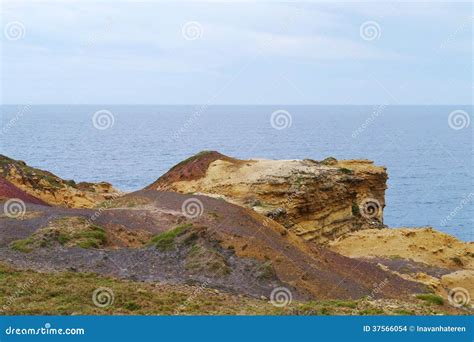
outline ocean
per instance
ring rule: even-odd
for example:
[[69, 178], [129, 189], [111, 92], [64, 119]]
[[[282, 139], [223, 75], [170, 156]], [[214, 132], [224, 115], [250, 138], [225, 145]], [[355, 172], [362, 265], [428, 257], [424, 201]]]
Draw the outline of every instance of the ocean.
[[384, 223], [392, 227], [429, 225], [467, 241], [473, 241], [473, 133], [469, 118], [473, 111], [473, 106], [394, 106], [390, 105], [362, 106], [289, 106], [284, 105], [254, 106], [194, 106], [60, 105], [50, 106], [9, 105], [1, 107], [1, 128], [0, 153], [16, 159], [20, 159], [35, 167], [48, 170], [63, 178], [79, 181], [107, 181], [123, 191], [133, 191], [150, 184], [176, 163], [202, 150], [215, 150], [236, 158], [309, 159], [321, 160], [329, 156], [339, 159], [372, 159], [378, 165], [386, 166], [389, 174]]

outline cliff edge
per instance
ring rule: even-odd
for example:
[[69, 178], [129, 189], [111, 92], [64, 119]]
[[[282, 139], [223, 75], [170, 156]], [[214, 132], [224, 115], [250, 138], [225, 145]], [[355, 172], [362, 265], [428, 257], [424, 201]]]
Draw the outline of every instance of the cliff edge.
[[146, 189], [162, 191], [172, 191], [182, 193], [197, 193], [215, 197], [221, 197], [230, 202], [246, 207], [273, 219], [306, 240], [313, 240], [320, 243], [332, 240], [349, 232], [371, 228], [383, 228], [384, 193], [388, 176], [385, 167], [376, 166], [369, 160], [337, 160], [331, 157], [321, 161], [307, 159], [301, 160], [240, 160], [226, 156], [214, 151], [204, 151], [178, 164]]

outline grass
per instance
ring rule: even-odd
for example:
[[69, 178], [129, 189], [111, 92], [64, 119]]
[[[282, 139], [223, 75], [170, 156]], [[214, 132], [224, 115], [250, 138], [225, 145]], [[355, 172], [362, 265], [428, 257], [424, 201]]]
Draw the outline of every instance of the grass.
[[77, 246], [88, 249], [91, 248], [102, 248], [106, 243], [107, 238], [105, 230], [102, 227], [88, 223], [83, 217], [64, 217], [59, 219], [52, 221], [47, 227], [40, 229], [30, 236], [24, 239], [13, 241], [10, 245], [11, 249], [26, 253], [31, 252], [33, 249], [51, 246], [57, 243], [70, 247]]
[[361, 310], [358, 311], [359, 315], [383, 315], [385, 314], [384, 310], [377, 308], [371, 308], [367, 309]]
[[[29, 270], [17, 270], [0, 262], [0, 315], [144, 315], [303, 315], [339, 315], [420, 314], [430, 315], [447, 313], [441, 312], [433, 312], [432, 308], [415, 304], [412, 312], [405, 307], [386, 307], [386, 311], [373, 307], [371, 303], [363, 299], [348, 301], [341, 300], [309, 301], [303, 302], [295, 300], [288, 306], [280, 308], [274, 306], [267, 300], [229, 294], [222, 291], [218, 292], [200, 284], [192, 282], [188, 285], [153, 283], [128, 281], [89, 273], [65, 272], [41, 273]], [[114, 300], [112, 304], [103, 308], [95, 306], [92, 300], [93, 291], [101, 287], [107, 288], [113, 291]], [[357, 311], [357, 307], [362, 307], [365, 309]]]
[[180, 162], [171, 168], [170, 171], [175, 170], [182, 166], [187, 164], [201, 157], [212, 153], [212, 151], [206, 151], [206, 150], [198, 153]]
[[25, 239], [13, 241], [10, 245], [11, 248], [17, 251], [19, 251], [24, 253], [28, 253], [32, 251], [33, 249], [33, 239], [30, 237]]
[[326, 165], [333, 165], [337, 163], [337, 159], [333, 157], [329, 157], [325, 158], [325, 159], [321, 161], [321, 164]]
[[414, 312], [412, 310], [400, 309], [396, 309], [398, 310], [394, 310], [394, 313], [398, 315], [414, 315]]
[[330, 301], [329, 303], [337, 307], [345, 307], [349, 308], [354, 309], [357, 307], [357, 302], [355, 301], [350, 301], [336, 300], [332, 300], [334, 301]]
[[258, 269], [259, 273], [257, 277], [261, 279], [270, 279], [276, 276], [271, 261], [265, 261]]
[[353, 174], [353, 171], [347, 168], [339, 168], [339, 171], [343, 173], [344, 174], [349, 174], [347, 175]]
[[175, 241], [177, 237], [185, 233], [188, 229], [192, 227], [192, 223], [187, 223], [189, 224], [184, 224], [176, 227], [168, 231], [159, 234], [150, 239], [149, 245], [154, 245], [158, 250], [164, 251], [171, 250], [175, 248]]
[[[0, 166], [3, 170], [3, 175], [6, 175], [8, 173], [8, 169], [11, 165], [15, 165], [18, 172], [23, 176], [29, 179], [42, 179], [48, 183], [54, 188], [59, 189], [64, 187], [68, 185], [76, 188], [76, 185], [70, 181], [64, 181], [60, 178], [50, 172], [34, 168], [30, 166], [26, 165], [26, 163], [22, 161], [12, 159], [2, 155], [0, 155]], [[40, 187], [42, 186], [38, 181], [34, 186]]]
[[437, 295], [433, 294], [420, 294], [415, 297], [419, 299], [420, 299], [431, 305], [443, 305], [444, 303], [444, 299], [441, 297]]
[[359, 207], [357, 203], [352, 203], [352, 213], [354, 216], [358, 216], [360, 215], [360, 211]]
[[455, 256], [456, 257], [452, 257], [451, 260], [458, 266], [462, 266], [464, 265], [462, 260], [459, 257]]

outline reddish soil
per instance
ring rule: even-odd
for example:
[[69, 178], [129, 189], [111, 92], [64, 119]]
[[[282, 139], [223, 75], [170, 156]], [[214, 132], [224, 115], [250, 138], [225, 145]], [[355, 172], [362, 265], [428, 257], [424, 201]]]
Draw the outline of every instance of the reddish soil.
[[177, 181], [186, 181], [198, 179], [204, 176], [210, 164], [217, 160], [223, 160], [233, 162], [239, 162], [239, 160], [226, 156], [216, 151], [203, 151], [177, 164], [155, 182], [145, 188], [145, 189], [166, 190], [168, 185]]
[[[124, 207], [104, 210], [74, 209], [41, 206], [28, 204], [26, 210], [41, 213], [21, 220], [1, 218], [2, 234], [0, 238], [0, 259], [21, 267], [47, 271], [70, 269], [108, 274], [133, 279], [184, 283], [189, 281], [206, 282], [208, 286], [251, 295], [268, 297], [275, 286], [284, 286], [292, 290], [294, 298], [307, 298], [322, 299], [326, 298], [347, 299], [368, 296], [405, 299], [414, 293], [426, 292], [420, 284], [404, 280], [370, 263], [342, 256], [325, 248], [298, 239], [279, 224], [248, 209], [221, 200], [203, 196], [195, 196], [151, 190], [144, 190], [124, 196], [120, 200]], [[52, 248], [40, 248], [28, 254], [12, 250], [8, 244], [14, 240], [24, 239], [53, 220], [65, 216], [81, 216], [88, 219], [94, 218], [93, 223], [104, 228], [111, 238], [106, 249], [67, 248], [63, 246]], [[193, 229], [199, 229], [201, 243], [218, 252], [230, 269], [229, 274], [195, 274], [186, 269], [184, 261], [190, 247], [178, 245], [174, 251], [160, 251], [152, 247], [143, 246], [147, 236], [152, 236], [187, 222], [192, 224]], [[200, 216], [192, 219], [186, 218], [181, 211], [184, 201], [192, 199], [201, 201], [203, 209]], [[139, 204], [127, 208], [127, 201]], [[380, 288], [374, 296], [374, 285]]]
[[36, 204], [48, 205], [43, 201], [35, 197], [28, 194], [11, 183], [2, 177], [0, 177], [0, 198], [7, 198], [5, 199], [15, 198], [19, 199], [25, 202]]

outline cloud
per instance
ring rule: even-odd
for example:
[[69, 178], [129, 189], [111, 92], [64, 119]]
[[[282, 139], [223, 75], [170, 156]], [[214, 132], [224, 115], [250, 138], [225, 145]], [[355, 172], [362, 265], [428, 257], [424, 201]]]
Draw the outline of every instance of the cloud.
[[[464, 6], [450, 6], [445, 4], [415, 5], [395, 3], [389, 7], [376, 4], [354, 4], [297, 2], [293, 3], [245, 2], [187, 2], [117, 1], [112, 5], [104, 1], [41, 1], [37, 2], [5, 0], [3, 6], [3, 22], [21, 21], [26, 29], [25, 39], [9, 41], [2, 37], [2, 63], [4, 70], [4, 82], [9, 85], [4, 98], [15, 103], [25, 96], [25, 83], [38, 92], [46, 91], [40, 86], [46, 83], [50, 86], [47, 102], [58, 101], [50, 98], [54, 93], [53, 88], [69, 89], [78, 98], [95, 93], [92, 89], [99, 86], [87, 80], [97, 77], [111, 88], [117, 88], [117, 83], [126, 88], [140, 80], [141, 98], [155, 100], [152, 89], [172, 88], [187, 84], [193, 90], [182, 90], [182, 102], [196, 101], [195, 94], [208, 94], [218, 87], [215, 83], [230, 79], [244, 66], [252, 62], [250, 69], [255, 80], [268, 77], [269, 65], [310, 95], [312, 85], [307, 73], [311, 69], [322, 84], [350, 79], [357, 73], [394, 73], [393, 78], [400, 77], [393, 68], [409, 70], [412, 64], [425, 64], [441, 56], [447, 60], [456, 53], [468, 56], [469, 30], [455, 31]], [[382, 29], [381, 39], [375, 41], [364, 41], [359, 34], [359, 24], [370, 19], [378, 20]], [[182, 28], [188, 21], [197, 21], [202, 28], [202, 38], [190, 41], [183, 37]], [[450, 49], [444, 49], [438, 56], [432, 51], [449, 39]], [[273, 101], [279, 102], [282, 95], [276, 90]], [[242, 89], [235, 89], [236, 97], [247, 90], [241, 85]], [[432, 73], [418, 76], [430, 80]], [[346, 89], [346, 83], [339, 86]]]

